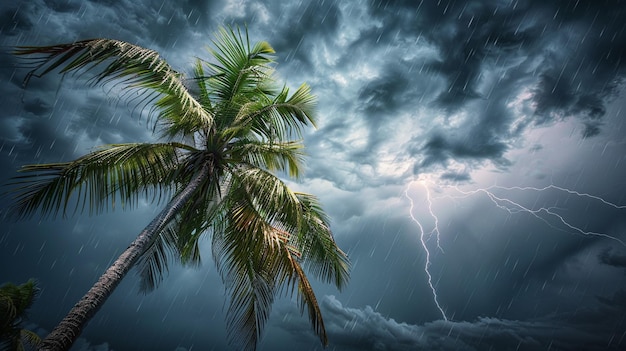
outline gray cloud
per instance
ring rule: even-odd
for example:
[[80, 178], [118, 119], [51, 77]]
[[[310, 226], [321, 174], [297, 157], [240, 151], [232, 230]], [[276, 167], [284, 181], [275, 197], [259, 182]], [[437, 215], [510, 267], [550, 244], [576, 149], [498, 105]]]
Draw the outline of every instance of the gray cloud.
[[30, 30], [32, 27], [32, 23], [28, 17], [21, 11], [19, 7], [12, 7], [4, 9], [0, 14], [0, 23], [3, 23], [0, 26], [0, 34], [11, 36], [19, 33], [22, 31]]
[[610, 297], [600, 297], [602, 296], [597, 297], [600, 302], [609, 307], [614, 311], [620, 312], [626, 309], [626, 290], [622, 289], [617, 291]]
[[294, 60], [290, 63], [300, 69], [304, 69], [312, 72], [314, 68], [311, 56], [312, 51], [316, 49], [315, 40], [328, 40], [337, 35], [338, 28], [341, 14], [337, 6], [336, 1], [329, 1], [319, 2], [315, 1], [313, 2], [304, 2], [292, 3], [293, 5], [287, 6], [278, 2], [274, 4], [273, 10], [280, 14], [280, 18], [284, 19], [274, 36], [273, 44], [277, 52], [283, 53], [279, 62], [288, 62]]
[[[430, 102], [450, 116], [463, 111], [469, 116], [460, 128], [439, 129], [426, 140], [419, 138], [419, 153], [425, 154], [425, 159], [416, 164], [416, 172], [426, 172], [437, 164], [445, 167], [450, 159], [465, 162], [488, 160], [501, 164], [505, 152], [511, 148], [516, 138], [529, 126], [546, 124], [574, 117], [582, 122], [584, 138], [600, 134], [607, 103], [615, 97], [624, 76], [624, 52], [620, 45], [624, 35], [623, 24], [617, 19], [624, 10], [618, 1], [610, 1], [601, 5], [589, 3], [532, 1], [509, 3], [477, 2], [438, 2], [372, 1], [370, 7], [372, 16], [383, 23], [378, 33], [387, 42], [397, 42], [398, 33], [423, 37], [437, 49], [439, 57], [422, 63], [422, 67], [444, 79], [445, 83]], [[518, 120], [508, 104], [525, 90], [533, 95], [525, 101], [532, 111], [525, 121]], [[417, 57], [417, 65], [423, 58]]]
[[611, 247], [609, 247], [602, 251], [601, 251], [598, 257], [600, 262], [607, 265], [620, 268], [626, 268], [626, 254], [616, 252], [615, 253]]
[[444, 172], [440, 177], [440, 179], [445, 181], [448, 180], [452, 181], [456, 183], [466, 182], [470, 180], [471, 176], [467, 173], [449, 172]]
[[[611, 331], [589, 325], [588, 331], [575, 330], [559, 320], [562, 316], [551, 316], [525, 321], [480, 317], [473, 321], [446, 321], [440, 320], [419, 325], [400, 322], [384, 316], [369, 306], [360, 309], [344, 306], [333, 295], [322, 298], [322, 307], [326, 317], [326, 323], [332, 347], [348, 350], [482, 350], [490, 349], [507, 350], [535, 350], [551, 348], [562, 350], [618, 350], [622, 345], [620, 340], [613, 340]], [[281, 328], [302, 336], [307, 335], [300, 329], [306, 325], [291, 321], [281, 324]], [[600, 311], [587, 311], [598, 316]], [[612, 325], [605, 320], [602, 326]]]

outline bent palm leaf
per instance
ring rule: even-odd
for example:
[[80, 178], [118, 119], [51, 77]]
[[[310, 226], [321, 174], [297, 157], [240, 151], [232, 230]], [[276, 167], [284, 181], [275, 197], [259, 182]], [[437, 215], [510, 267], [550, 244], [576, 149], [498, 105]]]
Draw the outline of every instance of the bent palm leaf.
[[[270, 313], [274, 296], [284, 287], [297, 293], [302, 311], [306, 308], [313, 327], [323, 344], [327, 345], [327, 338], [321, 313], [317, 300], [300, 262], [315, 268], [316, 276], [335, 283], [340, 287], [345, 283], [348, 273], [348, 261], [344, 253], [335, 246], [324, 215], [309, 204], [315, 201], [311, 195], [293, 193], [278, 177], [259, 169], [246, 167], [233, 170], [233, 182], [227, 197], [233, 202], [229, 204], [230, 210], [221, 218], [224, 229], [213, 233], [213, 253], [220, 272], [227, 284], [231, 297], [227, 314], [227, 322], [231, 331], [230, 338], [247, 350], [258, 341], [259, 335]], [[335, 261], [330, 264], [323, 264], [318, 261], [328, 257]], [[300, 198], [309, 200], [308, 204], [302, 202]], [[320, 245], [328, 241], [334, 245]]]
[[153, 196], [161, 196], [163, 191], [170, 190], [174, 177], [173, 171], [178, 167], [179, 149], [190, 149], [186, 145], [175, 143], [153, 144], [138, 144], [134, 143], [103, 146], [91, 153], [70, 162], [32, 165], [23, 166], [20, 170], [24, 175], [15, 177], [12, 183], [14, 204], [11, 211], [19, 217], [28, 218], [38, 212], [44, 216], [61, 214], [66, 215], [73, 195], [75, 198], [74, 211], [83, 210], [87, 207], [89, 211], [100, 213], [109, 206], [115, 207], [116, 195], [123, 201], [122, 206], [135, 205], [140, 195], [147, 195], [152, 191]]
[[25, 86], [32, 76], [40, 77], [59, 67], [62, 74], [95, 69], [106, 64], [90, 81], [94, 85], [115, 81], [126, 89], [131, 88], [139, 89], [145, 95], [144, 100], [146, 104], [161, 96], [156, 105], [159, 109], [158, 120], [177, 132], [181, 132], [185, 135], [191, 135], [204, 127], [213, 125], [213, 116], [203, 108], [201, 104], [191, 95], [181, 80], [181, 74], [172, 69], [166, 61], [155, 51], [125, 42], [116, 40], [100, 38], [44, 47], [35, 47], [21, 46], [15, 51], [15, 55], [36, 55], [32, 63], [34, 67], [27, 75], [24, 81]]

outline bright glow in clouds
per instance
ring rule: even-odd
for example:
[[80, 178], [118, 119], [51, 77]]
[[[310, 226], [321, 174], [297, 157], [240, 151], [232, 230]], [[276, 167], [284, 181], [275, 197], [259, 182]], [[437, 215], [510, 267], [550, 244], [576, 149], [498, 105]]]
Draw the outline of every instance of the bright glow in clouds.
[[[448, 189], [452, 190], [448, 194], [435, 197], [431, 196], [430, 181], [419, 179], [410, 182], [407, 186], [404, 194], [410, 202], [409, 215], [418, 228], [421, 245], [426, 255], [424, 270], [427, 276], [427, 282], [433, 294], [433, 300], [444, 320], [449, 321], [443, 308], [440, 304], [436, 287], [433, 283], [433, 278], [429, 269], [431, 265], [431, 253], [428, 243], [431, 238], [435, 237], [437, 248], [443, 253], [444, 251], [440, 243], [439, 218], [433, 208], [433, 201], [448, 198], [456, 201], [480, 194], [484, 194], [494, 205], [512, 215], [522, 213], [526, 213], [545, 223], [549, 227], [559, 231], [587, 236], [595, 236], [614, 241], [626, 247], [626, 243], [620, 239], [607, 233], [591, 231], [576, 225], [559, 212], [566, 212], [567, 208], [560, 208], [556, 206], [541, 206], [536, 203], [529, 207], [514, 199], [514, 192], [529, 193], [529, 192], [542, 193], [553, 191], [591, 200], [601, 204], [600, 206], [610, 207], [619, 210], [626, 210], [626, 205], [621, 205], [608, 201], [601, 197], [594, 195], [577, 191], [551, 184], [543, 187], [518, 186], [508, 187], [494, 185], [467, 191], [461, 189], [457, 186], [443, 186], [442, 190]], [[414, 215], [415, 199], [409, 195], [409, 191], [414, 183], [420, 184], [425, 190], [428, 215], [433, 222], [431, 231], [426, 230], [420, 219]], [[494, 191], [504, 192], [504, 195], [496, 195]]]

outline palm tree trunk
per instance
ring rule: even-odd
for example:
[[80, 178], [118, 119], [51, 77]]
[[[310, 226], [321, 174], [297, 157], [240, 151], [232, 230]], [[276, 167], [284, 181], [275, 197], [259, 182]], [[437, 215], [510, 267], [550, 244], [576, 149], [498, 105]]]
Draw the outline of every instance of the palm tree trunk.
[[39, 346], [39, 351], [66, 351], [71, 347], [89, 321], [102, 306], [124, 277], [135, 264], [163, 228], [178, 212], [204, 179], [208, 177], [211, 171], [211, 166], [207, 163], [202, 166], [200, 171], [180, 193], [172, 199], [164, 209], [150, 222], [130, 245], [106, 271], [85, 295], [76, 304], [64, 318], [42, 342]]

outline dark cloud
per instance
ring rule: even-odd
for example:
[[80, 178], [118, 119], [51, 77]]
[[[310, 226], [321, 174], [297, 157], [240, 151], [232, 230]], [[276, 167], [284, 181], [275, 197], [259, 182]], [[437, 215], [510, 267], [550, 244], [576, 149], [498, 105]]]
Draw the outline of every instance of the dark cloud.
[[20, 11], [19, 7], [3, 9], [0, 13], [0, 23], [3, 23], [0, 26], [0, 34], [10, 36], [15, 35], [23, 31], [30, 30], [32, 27], [32, 23], [29, 18], [25, 16], [24, 12]]
[[609, 247], [604, 250], [600, 253], [598, 257], [600, 262], [607, 265], [620, 268], [626, 268], [626, 254], [617, 253], [613, 251], [613, 249]]
[[485, 129], [475, 128], [475, 134], [458, 139], [458, 135], [450, 135], [440, 132], [434, 132], [423, 146], [419, 147], [419, 153], [424, 155], [423, 159], [420, 163], [416, 164], [413, 170], [414, 174], [426, 173], [434, 166], [446, 165], [449, 160], [453, 159], [472, 163], [487, 159], [496, 164], [504, 166], [509, 165], [509, 161], [503, 158], [504, 153], [509, 149], [509, 145], [504, 141], [493, 134], [490, 134], [490, 129]]
[[362, 87], [358, 95], [359, 103], [365, 113], [364, 116], [366, 119], [379, 120], [384, 116], [397, 114], [399, 108], [407, 102], [400, 99], [406, 99], [405, 94], [408, 84], [408, 78], [401, 71], [387, 71], [384, 76], [379, 77]]
[[74, 12], [81, 8], [80, 2], [78, 1], [48, 0], [44, 0], [44, 4], [52, 11], [65, 13]]
[[45, 101], [40, 97], [35, 97], [35, 98], [24, 100], [24, 111], [31, 113], [37, 116], [43, 116], [51, 111], [51, 105]]
[[[363, 309], [346, 307], [333, 296], [325, 296], [322, 300], [322, 307], [326, 317], [326, 323], [331, 345], [342, 350], [485, 350], [489, 349], [506, 350], [534, 350], [545, 349], [572, 350], [620, 350], [622, 341], [614, 339], [612, 331], [591, 327], [586, 331], [575, 330], [564, 324], [554, 316], [530, 321], [523, 321], [481, 317], [473, 321], [446, 321], [440, 320], [419, 325], [404, 323], [384, 316], [368, 305]], [[302, 336], [306, 335], [302, 329], [304, 325], [291, 321], [280, 325], [285, 329]]]
[[319, 53], [322, 49], [319, 44], [333, 40], [338, 34], [341, 16], [337, 1], [293, 2], [289, 3], [245, 1], [241, 3], [223, 2], [221, 9], [216, 5], [216, 9], [223, 10], [221, 16], [227, 16], [226, 24], [236, 23], [242, 25], [254, 23], [258, 26], [259, 31], [252, 34], [260, 40], [269, 41], [278, 54], [277, 61], [281, 64], [288, 64], [292, 69], [312, 73], [315, 65], [315, 54]]
[[608, 298], [604, 297], [598, 297], [598, 300], [602, 303], [618, 311], [624, 311], [626, 308], [626, 290], [618, 290], [613, 296]]
[[[450, 115], [464, 111], [469, 115], [462, 131], [458, 127], [444, 133], [440, 131], [424, 142], [426, 159], [416, 166], [423, 173], [432, 164], [446, 165], [448, 159], [499, 160], [514, 141], [529, 125], [541, 125], [574, 117], [581, 121], [584, 138], [600, 134], [607, 105], [615, 96], [624, 78], [624, 50], [619, 43], [624, 41], [625, 32], [623, 23], [617, 19], [625, 12], [619, 1], [608, 1], [603, 3], [551, 2], [530, 1], [505, 3], [477, 2], [444, 2], [372, 1], [369, 6], [372, 16], [383, 23], [378, 35], [392, 42], [397, 41], [398, 33], [424, 38], [437, 49], [439, 57], [421, 62], [423, 68], [440, 76], [446, 82], [430, 102]], [[532, 110], [532, 115], [521, 123], [505, 102], [513, 100], [526, 88], [533, 96], [525, 102]], [[423, 58], [416, 57], [418, 66]]]
[[445, 181], [447, 180], [455, 182], [466, 182], [471, 180], [471, 176], [467, 173], [449, 172], [444, 172], [440, 177], [440, 179]]
[[306, 69], [312, 69], [311, 53], [316, 49], [313, 39], [321, 38], [323, 40], [327, 40], [337, 35], [341, 14], [335, 1], [324, 1], [322, 2], [315, 1], [311, 2], [299, 2], [292, 6], [285, 6], [284, 4], [276, 5], [280, 7], [280, 13], [283, 20], [278, 32], [274, 37], [273, 44], [276, 50], [282, 53], [281, 62], [287, 62], [291, 60], [295, 60], [297, 66]]
[[356, 159], [360, 159], [371, 164], [375, 164], [377, 158], [376, 154], [379, 146], [386, 140], [393, 137], [396, 132], [395, 128], [390, 128], [394, 120], [396, 120], [400, 111], [414, 98], [406, 91], [409, 83], [407, 78], [401, 71], [387, 70], [385, 75], [374, 79], [361, 88], [358, 94], [358, 110], [367, 124], [368, 136], [364, 147], [350, 155]]

